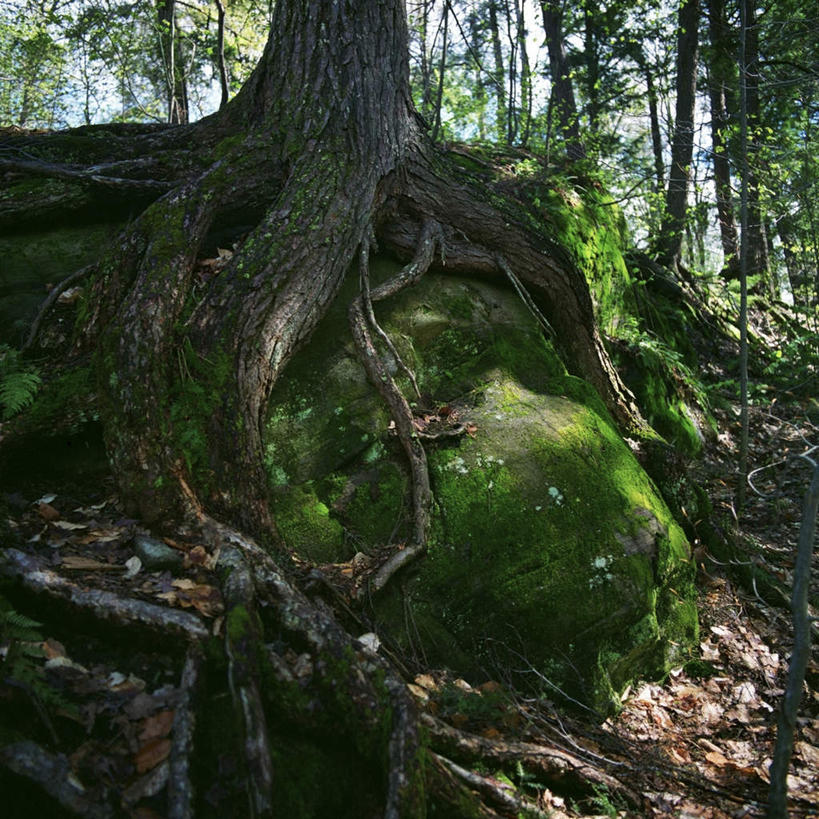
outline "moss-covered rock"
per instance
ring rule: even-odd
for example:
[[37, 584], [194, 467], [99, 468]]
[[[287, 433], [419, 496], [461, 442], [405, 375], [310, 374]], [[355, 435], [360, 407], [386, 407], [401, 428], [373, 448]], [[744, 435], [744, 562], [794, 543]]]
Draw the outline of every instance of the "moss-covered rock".
[[0, 341], [16, 345], [24, 339], [40, 304], [45, 299], [49, 285], [57, 284], [69, 275], [98, 257], [100, 246], [110, 238], [115, 229], [109, 224], [68, 227], [34, 233], [0, 236]]
[[[542, 678], [605, 711], [635, 676], [664, 671], [692, 645], [698, 635], [689, 546], [668, 508], [615, 429], [594, 390], [568, 373], [515, 293], [482, 283], [432, 276], [378, 308], [379, 318], [405, 361], [414, 368], [422, 394], [419, 410], [447, 407], [472, 433], [426, 446], [436, 504], [429, 554], [398, 584], [391, 585], [375, 606], [380, 627], [407, 649], [422, 649], [428, 661], [477, 678], [511, 645]], [[320, 326], [312, 343], [292, 363], [287, 383], [278, 388], [267, 430], [271, 487], [282, 532], [289, 546], [316, 560], [348, 560], [352, 552], [402, 540], [407, 534], [406, 470], [385, 413], [356, 361], [341, 310]]]

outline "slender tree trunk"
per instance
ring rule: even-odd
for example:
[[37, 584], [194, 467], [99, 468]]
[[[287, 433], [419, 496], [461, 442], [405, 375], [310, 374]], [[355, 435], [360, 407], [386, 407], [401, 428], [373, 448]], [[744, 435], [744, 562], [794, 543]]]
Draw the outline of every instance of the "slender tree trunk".
[[691, 164], [693, 155], [694, 123], [698, 37], [699, 0], [684, 0], [679, 12], [677, 46], [676, 107], [674, 131], [671, 149], [671, 165], [666, 196], [666, 208], [657, 245], [658, 261], [667, 266], [675, 266], [679, 260], [686, 219]]
[[226, 12], [223, 0], [215, 0], [218, 15], [217, 26], [217, 61], [219, 73], [221, 94], [220, 101], [220, 108], [225, 106], [229, 98], [229, 77], [225, 57], [224, 44], [225, 24]]
[[748, 192], [749, 224], [748, 275], [761, 277], [754, 284], [755, 293], [765, 293], [768, 275], [768, 258], [761, 198], [761, 187], [759, 163], [760, 127], [759, 50], [759, 28], [756, 22], [756, 7], [749, 7], [747, 11], [749, 16], [746, 34], [746, 98], [748, 145]]
[[520, 134], [520, 145], [526, 147], [530, 137], [532, 108], [533, 104], [533, 87], [527, 45], [527, 34], [525, 15], [525, 4], [520, 0], [516, 0], [517, 30], [517, 40], [521, 63], [520, 88], [520, 119], [521, 123]]
[[507, 134], [507, 98], [505, 84], [505, 71], [498, 19], [498, 0], [491, 0], [488, 7], [489, 15], [489, 23], [494, 61], [494, 83], [496, 98], [496, 130], [499, 142], [505, 142]]
[[729, 158], [726, 143], [726, 134], [729, 123], [726, 90], [732, 83], [734, 72], [733, 61], [728, 43], [728, 29], [725, 13], [724, 0], [709, 0], [708, 14], [711, 49], [708, 83], [711, 115], [712, 161], [714, 172], [717, 213], [724, 258], [723, 275], [729, 280], [739, 278], [739, 250], [737, 229], [734, 210]]
[[749, 389], [748, 364], [748, 284], [750, 245], [750, 210], [749, 205], [750, 175], [748, 153], [748, 69], [747, 52], [748, 29], [753, 19], [753, 0], [741, 0], [741, 13], [739, 59], [740, 107], [741, 210], [740, 279], [740, 399], [741, 425], [736, 503], [737, 516], [742, 515], [745, 504], [748, 469], [749, 421], [748, 393]]
[[186, 124], [189, 120], [189, 106], [185, 71], [176, 24], [176, 0], [159, 0], [158, 11], [160, 55], [165, 81], [167, 97], [167, 122], [174, 124]]
[[552, 86], [552, 103], [557, 115], [557, 119], [566, 148], [567, 155], [570, 161], [585, 160], [586, 150], [580, 136], [577, 108], [563, 41], [562, 22], [562, 8], [559, 0], [541, 0], [541, 7], [549, 55]]
[[595, 11], [588, 0], [583, 4], [584, 28], [584, 59], [586, 67], [586, 109], [589, 130], [593, 136], [598, 133], [600, 108], [599, 80], [600, 76], [599, 45], [599, 34]]
[[442, 25], [442, 47], [438, 73], [438, 85], [435, 102], [434, 121], [432, 136], [433, 141], [437, 141], [441, 128], [441, 113], [447, 63], [448, 42], [449, 38], [448, 33], [450, 11], [449, 0], [445, 0], [444, 7]]

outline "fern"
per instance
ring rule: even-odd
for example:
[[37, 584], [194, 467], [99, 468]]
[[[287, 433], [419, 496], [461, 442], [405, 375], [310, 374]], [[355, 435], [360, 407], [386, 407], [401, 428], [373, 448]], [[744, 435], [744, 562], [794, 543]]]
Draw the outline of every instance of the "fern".
[[20, 364], [18, 351], [5, 345], [0, 345], [0, 419], [7, 420], [27, 407], [32, 401], [41, 383], [41, 378], [33, 368]]
[[42, 647], [43, 637], [39, 630], [42, 624], [13, 609], [7, 600], [0, 593], [0, 684], [5, 680], [20, 685], [42, 704], [71, 713], [76, 711], [75, 707], [65, 699], [64, 695], [50, 685], [45, 675], [42, 663], [44, 652]]

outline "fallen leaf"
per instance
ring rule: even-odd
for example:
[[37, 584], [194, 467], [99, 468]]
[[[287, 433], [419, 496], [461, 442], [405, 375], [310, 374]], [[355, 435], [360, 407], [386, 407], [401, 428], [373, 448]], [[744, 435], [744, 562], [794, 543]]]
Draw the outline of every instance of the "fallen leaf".
[[169, 756], [171, 747], [171, 743], [168, 739], [162, 738], [150, 740], [144, 744], [134, 756], [134, 763], [139, 774], [143, 773], [155, 767]]
[[[58, 510], [46, 502], [41, 502], [38, 507], [38, 512], [43, 519], [49, 521], [55, 521], [60, 518], [61, 514]], [[57, 496], [51, 496], [52, 499]]]
[[83, 524], [73, 523], [68, 521], [58, 520], [52, 520], [51, 522], [54, 526], [64, 530], [71, 531], [85, 529], [87, 528], [87, 524]]
[[163, 710], [154, 715], [147, 717], [144, 721], [138, 738], [143, 742], [164, 737], [169, 734], [173, 726], [175, 712], [172, 710]]
[[718, 751], [711, 751], [706, 753], [705, 757], [710, 763], [719, 767], [725, 767], [731, 764], [730, 760]]
[[76, 555], [70, 555], [63, 558], [61, 568], [69, 570], [104, 571], [120, 570], [121, 567], [107, 563], [103, 563], [94, 559]]

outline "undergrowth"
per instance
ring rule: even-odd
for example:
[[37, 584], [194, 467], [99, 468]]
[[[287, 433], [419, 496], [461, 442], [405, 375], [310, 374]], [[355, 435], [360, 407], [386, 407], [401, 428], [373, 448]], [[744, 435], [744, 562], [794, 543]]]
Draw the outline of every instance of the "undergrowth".
[[8, 420], [31, 404], [41, 383], [41, 379], [35, 368], [22, 362], [18, 351], [7, 345], [0, 345], [0, 420]]

